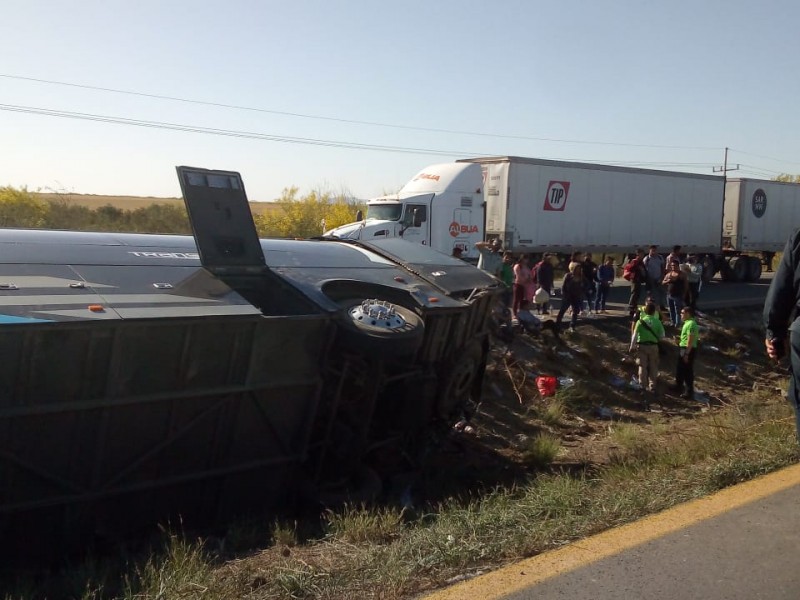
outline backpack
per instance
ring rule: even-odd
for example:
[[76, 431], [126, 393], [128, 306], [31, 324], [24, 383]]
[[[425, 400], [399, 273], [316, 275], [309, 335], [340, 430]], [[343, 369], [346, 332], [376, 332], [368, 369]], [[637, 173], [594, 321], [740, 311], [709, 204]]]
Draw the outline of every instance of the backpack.
[[623, 268], [623, 278], [628, 281], [633, 281], [636, 277], [636, 273], [639, 266], [638, 261], [634, 259], [627, 262]]
[[536, 284], [538, 283], [538, 271], [543, 261], [539, 261], [531, 268], [530, 277], [530, 279], [531, 283]]

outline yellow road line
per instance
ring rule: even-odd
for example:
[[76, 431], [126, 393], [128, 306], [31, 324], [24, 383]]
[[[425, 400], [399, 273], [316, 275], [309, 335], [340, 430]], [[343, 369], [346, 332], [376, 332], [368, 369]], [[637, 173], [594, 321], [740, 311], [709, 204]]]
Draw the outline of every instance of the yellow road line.
[[496, 599], [624, 551], [800, 484], [800, 465], [795, 465], [757, 479], [725, 489], [711, 496], [691, 501], [637, 521], [576, 542], [557, 550], [549, 551], [528, 559], [517, 562], [480, 577], [462, 582], [424, 597], [425, 600]]

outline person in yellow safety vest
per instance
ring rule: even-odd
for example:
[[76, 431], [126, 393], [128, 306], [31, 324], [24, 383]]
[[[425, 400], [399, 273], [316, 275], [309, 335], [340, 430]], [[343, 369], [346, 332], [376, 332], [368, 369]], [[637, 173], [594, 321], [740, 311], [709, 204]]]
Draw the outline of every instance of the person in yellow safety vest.
[[[634, 332], [634, 328], [640, 317], [646, 314], [646, 307], [651, 304], [655, 304], [653, 297], [648, 293], [644, 304], [637, 307], [632, 314], [630, 328], [632, 333]], [[663, 324], [663, 318], [661, 312], [656, 308], [654, 316]]]
[[648, 303], [633, 327], [629, 351], [636, 351], [636, 359], [638, 366], [639, 384], [649, 392], [656, 393], [659, 364], [659, 352], [658, 343], [664, 336], [664, 328], [657, 311], [655, 303]]

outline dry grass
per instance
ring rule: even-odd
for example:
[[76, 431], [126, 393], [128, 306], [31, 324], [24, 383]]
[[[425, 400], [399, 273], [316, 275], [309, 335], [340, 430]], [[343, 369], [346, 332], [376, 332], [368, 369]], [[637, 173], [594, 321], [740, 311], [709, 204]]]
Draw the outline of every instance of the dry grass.
[[[64, 193], [50, 193], [32, 192], [33, 196], [43, 201], [58, 202], [86, 207], [92, 209], [96, 209], [100, 207], [110, 205], [123, 210], [131, 211], [154, 204], [174, 204], [183, 206], [183, 198], [175, 198], [99, 195]], [[278, 206], [272, 202], [260, 201], [250, 201], [251, 210], [254, 215], [263, 214], [271, 211], [278, 210]]]
[[541, 433], [526, 442], [523, 452], [524, 458], [526, 464], [537, 469], [542, 469], [550, 466], [558, 455], [561, 445], [559, 438], [551, 434], [545, 433]]
[[[798, 461], [799, 454], [794, 431], [794, 419], [781, 391], [785, 389], [785, 374], [766, 369], [760, 354], [703, 353], [698, 366], [698, 387], [708, 392], [712, 403], [705, 405], [666, 396], [655, 403], [659, 412], [643, 413], [638, 392], [618, 383], [628, 381], [634, 366], [622, 361], [627, 328], [624, 323], [593, 332], [583, 329], [578, 340], [559, 345], [548, 337], [514, 348], [495, 362], [486, 379], [494, 400], [485, 399], [474, 418], [475, 438], [452, 438], [458, 453], [453, 461], [439, 463], [429, 475], [436, 486], [446, 486], [449, 477], [466, 470], [484, 484], [481, 492], [465, 490], [403, 510], [390, 503], [373, 507], [353, 506], [321, 513], [315, 535], [299, 535], [297, 530], [314, 531], [313, 524], [255, 521], [231, 528], [220, 547], [226, 550], [211, 552], [212, 543], [190, 542], [171, 533], [162, 549], [138, 563], [129, 562], [111, 567], [97, 561], [74, 567], [56, 584], [22, 583], [10, 590], [9, 598], [40, 598], [53, 588], [87, 600], [111, 598], [225, 598], [405, 599], [512, 560], [550, 549]], [[708, 317], [705, 336], [722, 349], [760, 333], [745, 322], [734, 332], [724, 327], [722, 318]], [[574, 377], [575, 384], [544, 400], [537, 394], [530, 372]], [[502, 459], [500, 471], [516, 470], [516, 483], [493, 480], [489, 466]], [[733, 380], [723, 367], [734, 360], [739, 368]], [[671, 369], [669, 356], [662, 369]]]

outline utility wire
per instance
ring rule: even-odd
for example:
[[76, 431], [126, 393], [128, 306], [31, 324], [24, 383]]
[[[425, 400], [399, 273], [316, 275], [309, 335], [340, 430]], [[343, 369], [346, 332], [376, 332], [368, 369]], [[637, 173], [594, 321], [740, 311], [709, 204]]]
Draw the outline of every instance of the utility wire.
[[773, 171], [750, 165], [740, 164], [740, 171], [743, 173], [750, 173], [760, 178], [772, 179], [783, 173], [777, 171]]
[[776, 158], [748, 152], [740, 150], [734, 148], [730, 148], [731, 151], [755, 157], [782, 163], [796, 166], [800, 166], [800, 163]]
[[663, 149], [710, 150], [719, 151], [720, 147], [694, 146], [682, 146], [591, 141], [489, 133], [403, 125], [377, 122], [356, 120], [325, 116], [282, 111], [246, 106], [214, 102], [141, 92], [51, 80], [0, 73], [0, 77], [5, 78], [54, 85], [142, 97], [230, 109], [280, 115], [300, 118], [322, 120], [345, 123], [408, 130], [508, 139], [590, 145]]
[[[0, 110], [4, 111], [115, 124], [176, 131], [278, 142], [389, 152], [434, 155], [452, 157], [492, 156], [492, 153], [433, 149], [357, 143], [332, 140], [286, 136], [254, 132], [222, 129], [176, 123], [143, 120], [88, 113], [84, 113], [28, 106], [0, 104]], [[546, 158], [546, 160], [564, 161], [626, 166], [648, 166], [710, 168], [708, 163], [645, 162], [603, 161], [584, 159]]]
[[461, 152], [430, 149], [375, 145], [319, 139], [294, 137], [243, 131], [221, 129], [165, 122], [151, 121], [87, 113], [65, 111], [35, 107], [0, 104], [0, 110], [14, 112], [73, 119], [177, 131], [281, 142], [356, 149], [375, 150], [406, 153], [429, 154], [451, 156], [467, 156]]

